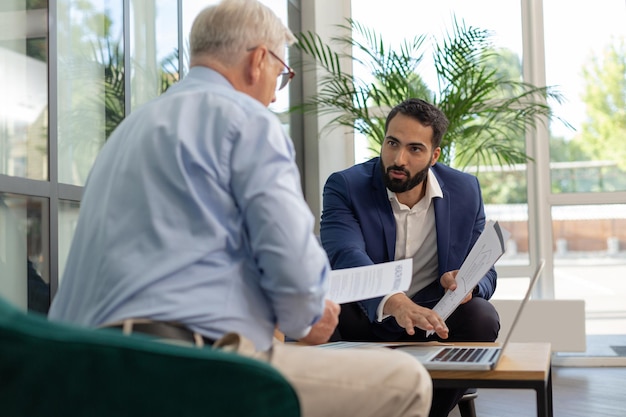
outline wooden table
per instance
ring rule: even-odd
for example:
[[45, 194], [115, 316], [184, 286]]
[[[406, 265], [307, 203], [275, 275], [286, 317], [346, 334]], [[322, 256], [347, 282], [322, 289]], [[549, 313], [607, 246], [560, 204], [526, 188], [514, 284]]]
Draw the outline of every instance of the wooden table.
[[[532, 389], [536, 390], [537, 412], [538, 417], [553, 417], [551, 366], [551, 348], [550, 343], [509, 343], [495, 369], [490, 371], [429, 371], [433, 382], [433, 386], [437, 388], [467, 388]], [[474, 345], [483, 346], [487, 344], [482, 343]]]
[[[551, 368], [551, 343], [508, 343], [495, 369], [488, 371], [469, 371], [429, 370], [434, 388], [484, 388], [507, 389], [532, 389], [536, 391], [537, 417], [553, 417], [553, 406]], [[436, 343], [426, 342], [337, 342], [349, 344], [354, 343], [352, 347], [371, 348], [392, 347], [396, 345], [436, 345]], [[487, 347], [500, 345], [498, 343], [444, 343], [448, 345], [473, 346]], [[350, 347], [346, 345], [342, 347]]]

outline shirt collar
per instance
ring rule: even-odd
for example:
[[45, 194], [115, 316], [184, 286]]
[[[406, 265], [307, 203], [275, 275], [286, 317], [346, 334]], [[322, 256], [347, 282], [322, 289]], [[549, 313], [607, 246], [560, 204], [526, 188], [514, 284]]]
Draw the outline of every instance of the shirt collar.
[[186, 76], [204, 81], [208, 81], [221, 84], [230, 88], [234, 88], [230, 82], [221, 74], [217, 71], [211, 68], [203, 66], [198, 65], [190, 68]]

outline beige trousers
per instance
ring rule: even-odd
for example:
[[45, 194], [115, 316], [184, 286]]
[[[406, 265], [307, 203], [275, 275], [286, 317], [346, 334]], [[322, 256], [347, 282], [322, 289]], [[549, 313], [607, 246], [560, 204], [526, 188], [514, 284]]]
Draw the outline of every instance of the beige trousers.
[[426, 417], [429, 412], [432, 396], [432, 382], [428, 373], [418, 361], [406, 353], [384, 348], [326, 349], [276, 342], [268, 352], [257, 352], [250, 341], [232, 332], [216, 342], [214, 346], [235, 351], [242, 355], [256, 358], [268, 362], [281, 372], [293, 386], [299, 398], [302, 417], [345, 417], [349, 416], [368, 417], [392, 417], [396, 416]]

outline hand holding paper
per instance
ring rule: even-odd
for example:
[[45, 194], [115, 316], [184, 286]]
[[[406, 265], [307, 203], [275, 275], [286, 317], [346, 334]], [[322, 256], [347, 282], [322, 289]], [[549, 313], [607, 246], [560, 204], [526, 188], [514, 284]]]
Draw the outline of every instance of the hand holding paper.
[[[462, 265], [456, 277], [457, 287], [454, 291], [447, 291], [442, 298], [433, 309], [436, 312], [440, 315], [442, 319], [446, 320], [462, 301], [473, 289], [495, 263], [505, 252], [505, 243], [511, 235], [507, 230], [501, 228], [497, 222], [488, 221], [483, 232], [478, 239]], [[434, 332], [427, 332], [428, 337]]]
[[408, 289], [412, 278], [412, 258], [402, 260], [366, 266], [335, 270], [331, 271], [330, 278], [330, 285], [327, 298], [339, 304], [383, 296], [396, 291], [404, 291]]

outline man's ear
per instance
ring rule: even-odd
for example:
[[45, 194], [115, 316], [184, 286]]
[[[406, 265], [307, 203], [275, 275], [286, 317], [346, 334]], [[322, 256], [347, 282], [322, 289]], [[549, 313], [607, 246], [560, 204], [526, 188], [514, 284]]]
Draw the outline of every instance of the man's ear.
[[431, 161], [431, 166], [433, 166], [437, 161], [439, 157], [441, 152], [441, 148], [439, 147], [438, 147], [433, 150], [433, 153]]
[[266, 63], [266, 59], [267, 49], [263, 46], [259, 46], [253, 50], [249, 53], [248, 58], [246, 62], [246, 71], [245, 75], [247, 84], [254, 85], [261, 79], [262, 72]]

